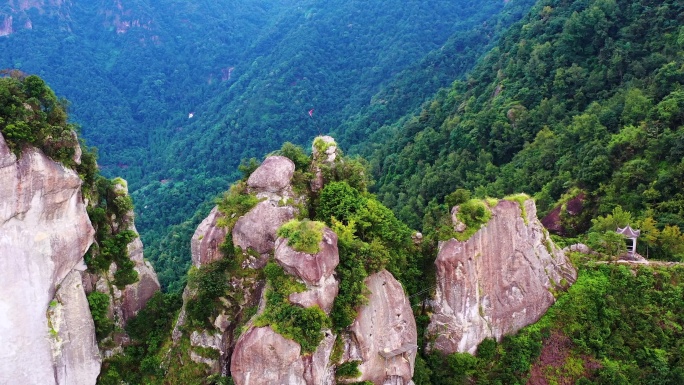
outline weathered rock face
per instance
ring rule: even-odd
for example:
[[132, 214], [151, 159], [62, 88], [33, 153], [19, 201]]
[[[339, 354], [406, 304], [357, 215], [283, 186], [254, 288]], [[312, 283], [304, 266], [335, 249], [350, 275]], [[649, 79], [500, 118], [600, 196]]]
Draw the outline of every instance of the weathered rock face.
[[[312, 147], [312, 152], [314, 159], [322, 161], [328, 163], [333, 163], [337, 158], [337, 144], [333, 137], [329, 136], [319, 136], [314, 140], [314, 144]], [[323, 152], [319, 151], [319, 150], [316, 146], [317, 141], [323, 144], [324, 150]]]
[[474, 353], [479, 343], [486, 337], [499, 339], [537, 321], [555, 301], [550, 289], [574, 282], [576, 275], [574, 268], [562, 252], [552, 242], [536, 217], [536, 208], [532, 199], [525, 202], [525, 219], [517, 202], [502, 200], [492, 210], [492, 220], [464, 243], [453, 239], [441, 244], [436, 262], [438, 283], [434, 305], [434, 311], [428, 331], [436, 338], [432, 348], [445, 352], [465, 352]]
[[81, 284], [81, 273], [73, 270], [63, 281], [55, 297], [55, 303], [48, 308], [48, 326], [51, 327], [50, 338], [55, 363], [54, 370], [58, 384], [92, 384], [100, 371], [100, 359], [98, 347], [94, 332], [94, 323], [90, 313], [89, 306]]
[[339, 254], [337, 246], [338, 236], [331, 230], [326, 227], [323, 231], [323, 238], [319, 245], [320, 251], [314, 255], [297, 251], [288, 246], [288, 240], [280, 237], [275, 244], [275, 258], [287, 272], [302, 279], [306, 283], [312, 285], [318, 284], [323, 279], [331, 275], [339, 263]]
[[[237, 221], [232, 231], [233, 243], [244, 250], [251, 248], [259, 254], [267, 258], [269, 253], [273, 251], [277, 237], [277, 230], [285, 223], [295, 217], [295, 209], [290, 206], [280, 206], [278, 203], [271, 200], [267, 200], [259, 203], [246, 214]], [[253, 267], [263, 267], [265, 260], [263, 260]]]
[[69, 335], [94, 335], [93, 323], [74, 321], [90, 317], [89, 307], [71, 293], [71, 282], [83, 265], [83, 255], [93, 241], [94, 232], [87, 214], [80, 192], [81, 181], [76, 173], [51, 160], [36, 149], [26, 149], [19, 160], [12, 154], [0, 134], [0, 272], [0, 334], [4, 348], [0, 350], [0, 383], [33, 383], [48, 384], [65, 383], [66, 379], [78, 378], [81, 384], [94, 384], [99, 371], [100, 359], [98, 354], [89, 354], [91, 346], [86, 338], [82, 344], [70, 343], [53, 346], [50, 341], [47, 311], [59, 287], [64, 287], [60, 294], [65, 300], [63, 312]]
[[345, 350], [344, 357], [345, 361], [360, 360], [359, 370], [363, 375], [353, 380], [358, 381], [370, 381], [376, 384], [410, 384], [413, 375], [414, 365], [417, 349], [417, 330], [410, 303], [406, 297], [400, 283], [388, 271], [384, 270], [368, 277], [365, 281], [367, 287], [370, 292], [368, 303], [362, 307], [357, 318], [350, 327], [351, 333], [345, 340]]
[[277, 193], [282, 192], [290, 187], [290, 183], [295, 170], [295, 164], [288, 158], [280, 156], [272, 156], [265, 159], [263, 163], [251, 174], [246, 183], [250, 189], [258, 193]]
[[291, 303], [297, 304], [303, 307], [319, 306], [325, 313], [329, 314], [332, 309], [335, 298], [339, 291], [339, 283], [332, 274], [326, 278], [323, 278], [319, 284], [313, 285], [307, 285], [307, 290], [303, 292], [291, 294], [288, 298]]
[[219, 249], [220, 244], [224, 242], [227, 232], [225, 227], [218, 227], [217, 220], [223, 216], [215, 206], [212, 210], [207, 218], [202, 221], [196, 230], [191, 241], [191, 248], [192, 262], [195, 267], [199, 267], [221, 259], [222, 255]]
[[294, 293], [289, 296], [289, 300], [304, 307], [318, 306], [329, 314], [340, 285], [333, 275], [335, 269], [339, 263], [339, 253], [337, 245], [338, 237], [330, 228], [324, 228], [322, 240], [319, 244], [320, 251], [314, 255], [296, 251], [288, 246], [288, 239], [278, 238], [275, 245], [275, 259], [288, 273], [303, 280], [307, 287], [307, 291], [300, 293]]
[[[127, 229], [132, 231], [137, 235], [127, 246], [128, 258], [135, 263], [134, 269], [138, 274], [138, 282], [127, 285], [121, 290], [114, 285], [114, 274], [118, 268], [113, 262], [108, 272], [102, 275], [92, 274], [83, 281], [87, 287], [95, 280], [95, 289], [111, 297], [110, 308], [110, 315], [117, 326], [122, 329], [132, 317], [144, 308], [147, 302], [160, 288], [158, 278], [151, 264], [144, 260], [143, 246], [134, 223], [134, 213], [131, 211], [125, 215], [123, 224]], [[129, 195], [125, 180], [119, 178], [115, 188], [121, 195]]]
[[309, 385], [334, 384], [334, 371], [330, 366], [329, 358], [333, 348], [335, 336], [328, 332], [316, 351], [312, 355], [301, 356], [299, 344], [283, 337], [269, 327], [251, 328], [238, 342], [233, 355], [231, 366], [231, 372], [233, 379], [237, 385], [253, 385], [290, 384]]
[[311, 187], [313, 191], [318, 191], [322, 189], [325, 183], [321, 167], [322, 165], [331, 166], [338, 160], [337, 145], [333, 137], [327, 136], [320, 136], [315, 138], [312, 147], [313, 164], [314, 178], [311, 182]]
[[237, 385], [283, 384], [300, 385], [305, 385], [304, 376], [304, 366], [301, 360], [300, 353], [301, 347], [295, 342], [285, 338], [268, 327], [251, 328], [238, 342], [235, 349], [231, 365], [231, 372], [233, 379]]
[[[309, 385], [334, 384], [334, 367], [329, 361], [336, 337], [328, 330], [315, 352], [308, 355], [300, 355], [300, 346], [296, 342], [286, 339], [273, 331], [270, 327], [251, 329], [238, 340], [231, 361], [231, 372], [237, 385], [262, 384], [304, 384]], [[337, 235], [326, 227], [323, 231], [323, 238], [319, 244], [320, 252], [313, 255], [296, 251], [287, 245], [287, 239], [279, 238], [276, 243], [275, 260], [290, 274], [305, 282], [307, 288], [306, 292], [290, 294], [289, 302], [305, 307], [318, 306], [329, 314], [338, 291], [338, 283], [333, 274], [339, 262], [339, 255], [337, 247]]]

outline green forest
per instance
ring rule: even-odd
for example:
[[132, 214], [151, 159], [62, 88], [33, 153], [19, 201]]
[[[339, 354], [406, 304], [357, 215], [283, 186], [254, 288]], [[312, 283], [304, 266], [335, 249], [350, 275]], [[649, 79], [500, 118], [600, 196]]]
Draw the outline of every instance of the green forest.
[[[27, 11], [35, 26], [0, 39], [0, 68], [7, 67], [0, 79], [0, 131], [16, 155], [29, 144], [80, 173], [88, 194], [98, 202], [89, 212], [104, 250], [91, 250], [86, 262], [93, 272], [123, 258], [130, 233], [113, 231], [106, 218], [134, 207], [145, 250], [164, 287], [125, 329], [132, 341], [123, 354], [105, 361], [100, 384], [230, 384], [230, 377], [206, 377], [201, 367], [181, 365], [189, 341], [181, 340], [177, 361], [165, 361], [171, 330], [181, 305], [180, 292], [188, 283], [200, 293], [189, 310], [190, 326], [197, 328], [219, 309], [221, 295], [238, 295], [225, 282], [231, 276], [265, 280], [278, 289], [268, 293], [267, 314], [257, 318], [310, 351], [318, 344], [322, 327], [344, 331], [365, 299], [363, 278], [385, 267], [397, 277], [413, 302], [421, 349], [415, 365], [414, 384], [684, 384], [684, 267], [684, 113], [684, 3], [677, 0], [513, 0], [509, 2], [443, 1], [429, 4], [388, 1], [371, 8], [364, 3], [310, 0], [296, 6], [285, 1], [248, 1], [221, 8], [211, 2], [154, 4], [135, 1], [130, 14], [152, 26], [118, 33], [116, 22], [93, 5], [69, 5], [70, 19], [59, 13]], [[586, 243], [596, 254], [569, 254], [579, 277], [540, 321], [498, 342], [487, 338], [474, 354], [425, 352], [429, 308], [418, 306], [427, 294], [423, 289], [434, 282], [434, 261], [440, 240], [451, 237], [450, 208], [462, 204], [464, 219], [478, 225], [488, 220], [478, 201], [522, 193], [535, 199], [539, 215], [559, 246]], [[284, 297], [302, 289], [273, 264], [260, 273], [247, 273], [231, 243], [223, 247], [226, 262], [190, 270], [190, 237], [214, 204], [225, 212], [245, 212], [258, 202], [242, 193], [247, 176], [267, 154], [285, 155], [297, 165], [295, 181], [306, 180], [313, 159], [306, 147], [318, 133], [332, 134], [349, 153], [342, 167], [327, 170], [328, 183], [297, 220], [280, 229], [295, 247], [310, 251], [323, 222], [339, 235], [341, 292], [329, 316], [292, 306]], [[641, 230], [637, 252], [655, 262], [650, 267], [612, 263], [625, 249], [624, 240], [613, 231], [628, 225]], [[79, 131], [93, 149], [85, 151], [82, 165], [73, 164], [73, 130]], [[118, 197], [108, 176], [126, 177], [133, 200]], [[109, 333], [100, 300], [90, 300], [98, 331]], [[122, 286], [137, 279], [125, 265], [118, 279]], [[410, 239], [415, 230], [423, 233], [424, 241], [418, 246]], [[213, 17], [200, 18], [199, 9]]]
[[98, 4], [65, 4], [56, 9], [29, 9], [14, 17], [32, 20], [32, 30], [20, 29], [0, 40], [0, 68], [12, 68], [43, 77], [61, 96], [70, 100], [69, 112], [90, 146], [97, 147], [103, 175], [127, 179], [136, 208], [137, 223], [148, 257], [154, 263], [164, 288], [180, 292], [189, 263], [188, 241], [198, 223], [211, 209], [211, 201], [241, 176], [237, 170], [241, 160], [264, 155], [287, 141], [303, 145], [320, 132], [333, 131], [346, 148], [365, 142], [368, 133], [413, 111], [438, 90], [465, 74], [509, 25], [523, 17], [534, 0], [516, 0], [511, 2], [462, 0], [425, 3], [387, 0], [368, 7], [365, 3], [309, 0], [298, 2], [256, 0], [188, 3], [168, 0], [160, 2], [128, 1], [121, 10]]

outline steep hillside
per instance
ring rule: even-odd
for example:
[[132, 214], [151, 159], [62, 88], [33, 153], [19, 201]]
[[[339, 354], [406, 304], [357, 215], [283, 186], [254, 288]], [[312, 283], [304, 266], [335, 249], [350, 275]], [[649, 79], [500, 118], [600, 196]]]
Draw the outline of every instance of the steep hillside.
[[[99, 149], [104, 174], [126, 177], [138, 209], [138, 224], [152, 260], [159, 266], [162, 282], [178, 291], [182, 285], [178, 280], [189, 262], [174, 241], [180, 237], [186, 245], [193, 228], [210, 209], [210, 202], [197, 214], [197, 207], [228, 187], [225, 181], [240, 177], [236, 170], [240, 160], [272, 151], [285, 141], [301, 143], [354, 115], [371, 101], [371, 97], [399, 75], [398, 86], [389, 87], [411, 97], [393, 106], [395, 112], [381, 119], [394, 119], [402, 109], [415, 109], [425, 97], [463, 73], [503, 28], [516, 19], [531, 5], [531, 0], [500, 1], [384, 2], [297, 1], [193, 2], [130, 0], [113, 3], [29, 2], [9, 2], [0, 12], [0, 18], [12, 26], [0, 40], [0, 68], [16, 68], [45, 77], [59, 94], [71, 100], [74, 119], [84, 126], [84, 136]], [[415, 66], [429, 51], [446, 52]], [[477, 47], [467, 50], [460, 44], [470, 36]], [[349, 136], [350, 144], [364, 139], [358, 132]], [[412, 85], [421, 84], [416, 90], [404, 91], [407, 78]], [[460, 34], [456, 44], [446, 42], [456, 32]], [[442, 60], [454, 53], [457, 58]], [[507, 17], [492, 18], [503, 12]], [[313, 119], [307, 114], [313, 108]]]
[[128, 338], [123, 328], [161, 288], [154, 270], [143, 258], [142, 247], [133, 223], [132, 205], [123, 180], [110, 181], [98, 174], [94, 155], [82, 147], [62, 105], [38, 76], [25, 77], [13, 72], [10, 77], [0, 77], [0, 227], [0, 266], [4, 273], [0, 281], [1, 302], [0, 335], [9, 348], [2, 353], [0, 383], [94, 384], [100, 370], [102, 357], [120, 348]]
[[[420, 114], [399, 125], [397, 135], [373, 155], [370, 161], [378, 181], [376, 190], [381, 200], [396, 211], [399, 217], [416, 228], [432, 227], [448, 209], [442, 205], [446, 196], [461, 187], [481, 196], [496, 196], [521, 191], [536, 196], [542, 217], [558, 205], [556, 214], [559, 231], [567, 236], [582, 233], [592, 226], [595, 233], [610, 230], [613, 222], [625, 226], [627, 221], [648, 228], [651, 236], [641, 242], [640, 251], [653, 257], [679, 259], [683, 257], [681, 229], [684, 206], [681, 194], [684, 168], [682, 147], [683, 139], [684, 30], [681, 26], [684, 6], [675, 0], [662, 2], [597, 0], [593, 1], [540, 1], [526, 18], [508, 31], [499, 44], [464, 80], [438, 95]], [[588, 220], [599, 214], [611, 214], [609, 222], [592, 223]], [[584, 207], [580, 215], [564, 204], [577, 197], [573, 207]]]

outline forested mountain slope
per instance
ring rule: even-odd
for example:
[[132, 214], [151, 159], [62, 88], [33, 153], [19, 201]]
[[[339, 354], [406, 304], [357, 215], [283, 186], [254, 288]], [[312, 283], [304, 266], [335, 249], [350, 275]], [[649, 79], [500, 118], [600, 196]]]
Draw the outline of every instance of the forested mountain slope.
[[[182, 229], [168, 230], [168, 226], [181, 223], [192, 217], [200, 203], [209, 201], [239, 175], [236, 170], [240, 160], [272, 151], [285, 141], [301, 143], [354, 115], [380, 90], [405, 70], [420, 86], [416, 92], [404, 92], [404, 86], [395, 89], [415, 96], [389, 116], [392, 120], [403, 113], [403, 108], [414, 109], [440, 86], [444, 86], [471, 66], [486, 45], [530, 6], [531, 0], [499, 1], [379, 2], [305, 1], [193, 2], [130, 0], [111, 4], [70, 2], [57, 4], [32, 1], [19, 4], [9, 1], [0, 12], [0, 19], [12, 21], [0, 43], [0, 68], [16, 68], [43, 76], [57, 92], [72, 101], [72, 112], [89, 144], [98, 146], [104, 174], [124, 176], [129, 182], [136, 206], [139, 226], [151, 260], [168, 259], [171, 265], [184, 264], [177, 272], [159, 268], [162, 283], [177, 280], [189, 263], [173, 245], [165, 245], [167, 255], [161, 256], [160, 238], [173, 243], [179, 235], [185, 245], [189, 238]], [[470, 49], [446, 41], [455, 33], [472, 33], [473, 27], [484, 31]], [[417, 64], [430, 52], [441, 48], [446, 54], [432, 53], [432, 64]], [[452, 53], [458, 65], [436, 66]], [[363, 140], [364, 136], [352, 135], [348, 142]], [[313, 108], [313, 120], [307, 113]], [[204, 210], [195, 219], [205, 216]]]
[[[497, 196], [520, 191], [535, 195], [542, 216], [556, 205], [576, 196], [584, 196], [584, 215], [572, 218], [561, 213], [567, 235], [581, 233], [589, 227], [592, 215], [612, 213], [610, 218], [647, 227], [650, 235], [641, 245], [644, 255], [650, 250], [652, 256], [677, 259], [682, 257], [681, 232], [684, 209], [683, 182], [684, 66], [684, 5], [677, 1], [634, 1], [618, 0], [554, 1], [539, 1], [525, 19], [509, 30], [494, 50], [469, 74], [467, 79], [440, 93], [419, 115], [394, 127], [398, 132], [393, 139], [376, 151], [371, 160], [380, 199], [413, 227], [431, 227], [446, 208], [441, 205], [445, 196], [458, 188], [465, 188], [480, 196]], [[602, 222], [593, 224], [596, 231], [609, 229]]]

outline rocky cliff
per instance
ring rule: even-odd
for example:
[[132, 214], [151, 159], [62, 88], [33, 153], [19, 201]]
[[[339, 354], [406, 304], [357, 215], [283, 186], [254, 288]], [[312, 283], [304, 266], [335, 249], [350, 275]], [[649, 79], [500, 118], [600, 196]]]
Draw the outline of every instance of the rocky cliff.
[[[0, 383], [45, 384], [95, 384], [102, 361], [96, 338], [95, 326], [86, 294], [96, 289], [104, 293], [110, 300], [109, 315], [119, 328], [140, 310], [159, 287], [154, 269], [143, 259], [141, 241], [136, 237], [126, 245], [126, 250], [137, 275], [136, 282], [124, 285], [120, 289], [110, 284], [116, 271], [116, 264], [112, 263], [108, 271], [97, 273], [87, 268], [83, 256], [96, 241], [95, 232], [86, 208], [88, 204], [82, 193], [82, 181], [77, 172], [54, 161], [35, 148], [25, 147], [18, 158], [9, 148], [4, 138], [0, 135], [0, 268], [4, 272], [0, 276], [0, 340], [5, 347], [0, 354]], [[132, 211], [123, 220], [127, 228], [134, 231]], [[73, 160], [79, 165], [81, 150], [77, 147]], [[119, 187], [119, 196], [127, 196], [125, 184]]]
[[94, 232], [81, 195], [81, 181], [77, 173], [53, 161], [35, 148], [26, 148], [19, 159], [10, 151], [4, 140], [0, 135], [0, 272], [0, 337], [4, 347], [0, 353], [0, 383], [45, 384], [94, 384], [100, 369], [100, 357], [95, 339], [94, 325], [81, 283], [81, 272], [85, 270], [83, 256], [93, 241]]
[[[199, 226], [192, 240], [193, 272], [184, 296], [184, 306], [174, 331], [176, 347], [188, 346], [191, 352], [187, 358], [203, 366], [206, 374], [230, 375], [237, 385], [278, 384], [328, 384], [368, 381], [378, 384], [410, 384], [417, 345], [417, 331], [410, 305], [401, 285], [388, 271], [382, 270], [364, 279], [366, 298], [351, 326], [335, 331], [328, 319], [339, 291], [340, 281], [336, 270], [340, 260], [337, 234], [319, 222], [308, 222], [300, 211], [311, 206], [311, 191], [321, 191], [336, 162], [340, 162], [333, 139], [325, 136], [314, 149], [314, 163], [306, 170], [295, 170], [294, 162], [283, 156], [270, 156], [244, 181], [234, 187], [226, 200], [232, 202], [232, 206], [220, 203]], [[220, 297], [212, 302], [213, 312], [208, 319], [192, 319], [200, 302], [205, 301], [202, 277], [219, 270], [222, 264], [228, 264], [224, 278], [227, 284]], [[279, 235], [279, 228], [296, 217], [309, 224], [320, 237], [315, 252], [300, 249], [291, 239]], [[273, 314], [284, 310], [296, 319], [302, 313], [300, 309], [308, 309], [309, 324], [320, 322], [320, 328], [306, 331], [304, 338]], [[264, 277], [263, 266], [282, 269], [282, 278]], [[355, 370], [340, 377], [336, 370], [343, 366], [354, 366]], [[238, 208], [253, 196], [251, 208], [243, 213]], [[181, 351], [171, 351], [169, 360], [182, 355]]]
[[[117, 266], [117, 262], [111, 262], [106, 270], [98, 272], [92, 271], [84, 274], [83, 282], [86, 293], [98, 292], [109, 296], [109, 303], [107, 317], [112, 321], [115, 331], [101, 346], [114, 346], [102, 349], [104, 356], [108, 357], [120, 351], [122, 346], [127, 340], [127, 336], [122, 331], [128, 321], [136, 315], [146, 304], [149, 299], [161, 288], [155, 271], [149, 261], [144, 260], [143, 246], [134, 223], [134, 215], [132, 210], [128, 210], [119, 218], [112, 216], [107, 220], [107, 227], [114, 231], [130, 231], [132, 240], [126, 244], [125, 251], [127, 255], [126, 265], [130, 264], [136, 278], [134, 282], [123, 285], [117, 283], [116, 275], [121, 266]], [[127, 186], [124, 180], [118, 178], [113, 181], [111, 190], [115, 193], [113, 199], [122, 198], [129, 199]]]
[[[536, 217], [536, 207], [531, 199], [520, 201], [502, 200], [491, 207], [491, 220], [466, 241], [450, 240], [440, 243], [436, 262], [438, 283], [434, 303], [434, 310], [428, 330], [435, 340], [431, 348], [445, 352], [465, 352], [474, 353], [479, 343], [486, 338], [499, 339], [537, 321], [555, 301], [554, 291], [570, 284], [576, 280], [576, 271], [562, 251], [556, 247]], [[462, 223], [455, 221], [454, 226], [463, 232]]]

